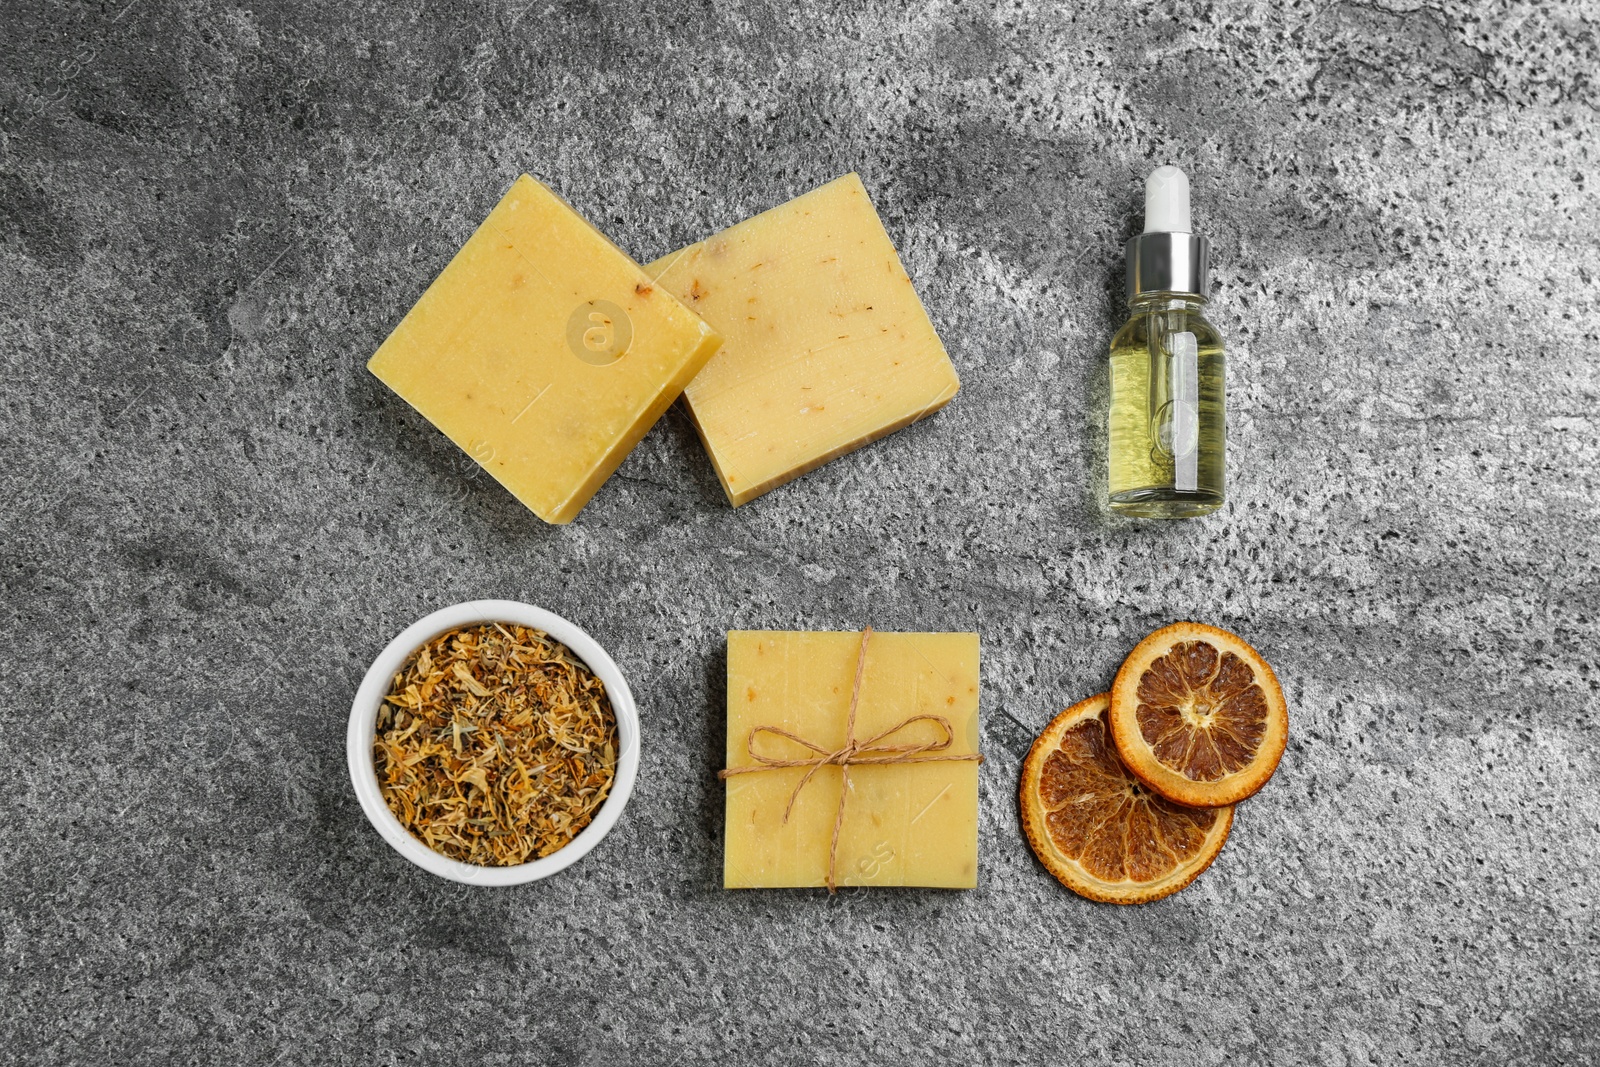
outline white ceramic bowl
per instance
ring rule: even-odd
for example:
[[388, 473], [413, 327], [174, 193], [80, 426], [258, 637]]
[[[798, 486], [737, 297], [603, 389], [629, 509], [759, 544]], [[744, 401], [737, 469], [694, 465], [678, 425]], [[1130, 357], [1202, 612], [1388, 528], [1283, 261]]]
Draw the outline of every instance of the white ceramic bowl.
[[[347, 756], [352, 782], [363, 811], [382, 837], [407, 860], [437, 875], [467, 884], [498, 886], [521, 884], [548, 877], [570, 866], [594, 848], [619, 819], [631, 793], [637, 774], [639, 758], [639, 727], [637, 710], [627, 683], [613, 660], [590, 635], [573, 623], [546, 610], [513, 600], [478, 600], [458, 604], [431, 613], [408, 627], [387, 645], [369, 668], [354, 698], [347, 734]], [[408, 656], [426, 642], [447, 631], [487, 622], [508, 622], [540, 629], [572, 650], [603, 683], [617, 721], [618, 759], [612, 789], [590, 823], [568, 844], [551, 855], [515, 866], [492, 867], [460, 862], [436, 852], [410, 833], [392, 812], [382, 797], [372, 756], [377, 714], [396, 674]]]

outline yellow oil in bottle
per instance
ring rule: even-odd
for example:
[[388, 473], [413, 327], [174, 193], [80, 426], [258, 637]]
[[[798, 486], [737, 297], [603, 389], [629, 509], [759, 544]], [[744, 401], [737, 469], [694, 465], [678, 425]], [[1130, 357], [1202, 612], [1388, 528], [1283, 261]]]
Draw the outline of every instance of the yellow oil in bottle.
[[1192, 293], [1144, 293], [1132, 303], [1130, 318], [1112, 341], [1110, 355], [1109, 464], [1109, 504], [1116, 513], [1145, 518], [1189, 518], [1213, 512], [1224, 503], [1225, 431], [1223, 345], [1217, 330], [1203, 317], [1203, 300]]

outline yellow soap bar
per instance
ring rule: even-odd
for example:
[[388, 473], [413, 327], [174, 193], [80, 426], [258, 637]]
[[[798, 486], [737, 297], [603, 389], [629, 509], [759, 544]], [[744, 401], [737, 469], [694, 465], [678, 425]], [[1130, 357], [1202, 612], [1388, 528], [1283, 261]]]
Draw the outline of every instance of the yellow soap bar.
[[[924, 886], [969, 889], [977, 884], [977, 761], [852, 765], [836, 863], [836, 884], [843, 886]], [[757, 766], [750, 752], [750, 730], [761, 725], [781, 728], [832, 754], [844, 746], [849, 704], [861, 642], [861, 633], [729, 631], [727, 768]], [[824, 886], [843, 776], [840, 766], [826, 765], [801, 789], [786, 823], [784, 810], [807, 767], [769, 769], [727, 777], [724, 884], [728, 888]], [[868, 644], [854, 739], [861, 743], [915, 715], [933, 715], [948, 721], [954, 741], [944, 755], [974, 754], [979, 750], [979, 638], [973, 633], [874, 633]], [[756, 753], [775, 759], [809, 759], [817, 751], [765, 732], [754, 739]], [[936, 724], [925, 721], [912, 724], [883, 740], [890, 746], [938, 741], [945, 735]]]
[[852, 173], [649, 265], [648, 271], [724, 336], [723, 347], [684, 391], [686, 404], [730, 501], [736, 506], [941, 408], [960, 388], [955, 371], [858, 176]]
[[698, 316], [654, 283], [642, 269], [544, 185], [523, 174], [370, 360], [367, 368], [464, 450], [540, 518], [553, 523], [569, 523], [713, 354], [721, 340]]

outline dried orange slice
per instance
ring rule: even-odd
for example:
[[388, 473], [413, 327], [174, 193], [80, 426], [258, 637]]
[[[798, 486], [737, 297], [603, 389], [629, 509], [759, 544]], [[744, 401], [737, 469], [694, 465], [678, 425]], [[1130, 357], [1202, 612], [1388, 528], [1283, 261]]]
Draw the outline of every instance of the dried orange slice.
[[1139, 779], [1164, 798], [1189, 806], [1214, 807], [1234, 804], [1256, 793], [1272, 775], [1287, 744], [1288, 718], [1282, 690], [1270, 667], [1254, 648], [1232, 633], [1203, 624], [1180, 622], [1155, 631], [1138, 644], [1119, 669], [1112, 689], [1109, 722], [1113, 741], [1120, 758]]
[[1032, 849], [1047, 869], [1068, 888], [1092, 900], [1124, 905], [1159, 900], [1187, 886], [1211, 864], [1229, 835], [1233, 816], [1232, 808], [1193, 809], [1174, 804], [1148, 791], [1119, 761], [1106, 723], [1110, 695], [1101, 694], [1078, 703], [1057, 716], [1035, 741], [1023, 766], [1020, 794], [1023, 826]]

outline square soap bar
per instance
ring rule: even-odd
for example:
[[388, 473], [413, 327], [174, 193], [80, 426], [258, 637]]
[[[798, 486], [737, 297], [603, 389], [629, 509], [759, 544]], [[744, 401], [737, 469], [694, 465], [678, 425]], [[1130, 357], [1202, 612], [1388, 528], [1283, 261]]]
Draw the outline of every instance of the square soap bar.
[[569, 522], [711, 357], [721, 340], [698, 316], [652, 282], [640, 267], [545, 186], [523, 174], [369, 361], [367, 368], [465, 451], [539, 517], [552, 524]]
[[[967, 889], [976, 886], [978, 763], [972, 760], [852, 766], [836, 861], [836, 883], [843, 886], [924, 886]], [[772, 759], [808, 759], [819, 754], [788, 739], [764, 732], [752, 740], [750, 730], [761, 725], [783, 729], [831, 753], [844, 746], [849, 705], [861, 643], [861, 633], [729, 631], [727, 768], [754, 766], [750, 748]], [[813, 887], [826, 885], [830, 845], [844, 777], [838, 765], [825, 765], [802, 788], [786, 823], [784, 809], [807, 767], [767, 769], [726, 778], [725, 888]], [[860, 743], [916, 714], [939, 716], [948, 721], [954, 742], [940, 754], [959, 755], [979, 752], [979, 638], [973, 633], [873, 633], [868, 643], [854, 738]], [[922, 720], [884, 739], [890, 745], [938, 742], [944, 735], [936, 724]]]
[[724, 336], [723, 347], [685, 390], [685, 401], [730, 501], [736, 506], [939, 409], [957, 393], [960, 381], [858, 176], [852, 173], [649, 265], [648, 271]]

